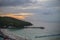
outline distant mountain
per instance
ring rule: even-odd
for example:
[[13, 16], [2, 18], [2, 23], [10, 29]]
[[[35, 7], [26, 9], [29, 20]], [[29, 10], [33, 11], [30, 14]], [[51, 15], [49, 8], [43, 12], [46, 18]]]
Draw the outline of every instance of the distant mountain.
[[16, 19], [11, 17], [5, 17], [7, 16], [3, 17], [0, 17], [0, 28], [24, 28], [24, 26], [31, 26], [32, 24], [32, 23], [21, 20]]

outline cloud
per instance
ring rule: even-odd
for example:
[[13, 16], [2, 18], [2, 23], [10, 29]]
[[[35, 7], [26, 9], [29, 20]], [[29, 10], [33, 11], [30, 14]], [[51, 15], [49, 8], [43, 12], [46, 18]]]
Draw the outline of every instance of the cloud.
[[0, 0], [0, 6], [12, 6], [23, 5], [27, 5], [32, 2], [29, 0]]
[[40, 3], [43, 5], [41, 6], [52, 7], [60, 7], [60, 1], [58, 0], [49, 0], [51, 1], [47, 1]]
[[40, 6], [38, 5], [43, 6], [51, 7], [60, 6], [60, 0], [0, 0], [0, 6], [24, 6], [25, 7], [26, 6], [37, 5]]
[[[41, 14], [41, 13], [51, 13], [52, 14], [54, 12], [55, 14], [56, 12], [60, 12], [59, 10], [60, 10], [60, 7], [43, 7], [43, 6], [28, 6], [28, 7], [20, 7], [18, 6], [18, 7], [4, 7], [4, 8], [2, 7], [2, 11], [1, 12], [3, 12], [3, 15], [4, 13], [6, 14], [6, 13], [13, 13], [13, 14], [23, 13], [23, 12], [26, 13], [27, 12], [27, 13], [35, 13], [38, 14], [38, 13]], [[2, 13], [0, 13], [1, 15]], [[55, 12], [54, 11], [55, 11]]]
[[[20, 13], [25, 12], [36, 13], [40, 13], [46, 11], [53, 10], [53, 9], [57, 10], [55, 9], [59, 10], [60, 6], [60, 1], [56, 0], [0, 0], [1, 5], [0, 6], [3, 6], [1, 7], [0, 7], [0, 11], [1, 9], [0, 13], [3, 12], [3, 13], [7, 13], [11, 12], [15, 13], [20, 12], [18, 13], [22, 12]], [[4, 4], [5, 4], [5, 5], [4, 6]]]
[[12, 14], [14, 13], [10, 13], [2, 14], [1, 12], [0, 16], [31, 16], [35, 14], [31, 13], [26, 13], [28, 12], [24, 13], [23, 12], [21, 13], [16, 13]]
[[11, 13], [7, 13], [5, 14], [0, 14], [1, 17], [8, 16], [8, 17], [12, 17], [18, 19], [24, 19], [28, 17], [35, 15], [31, 13], [21, 13], [15, 14]]

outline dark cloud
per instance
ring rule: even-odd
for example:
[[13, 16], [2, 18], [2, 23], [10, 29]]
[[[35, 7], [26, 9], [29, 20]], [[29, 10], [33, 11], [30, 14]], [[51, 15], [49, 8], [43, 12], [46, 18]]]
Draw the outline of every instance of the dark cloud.
[[50, 1], [46, 1], [41, 3], [42, 6], [49, 7], [60, 7], [60, 0], [52, 0]]
[[[1, 11], [0, 12], [4, 12], [5, 13], [5, 12], [31, 12], [31, 13], [42, 13], [42, 12], [46, 12], [48, 10], [48, 12], [46, 13], [45, 14], [47, 14], [49, 12], [50, 14], [51, 10], [52, 10], [53, 13], [53, 10], [59, 10], [60, 7], [60, 1], [57, 0], [53, 0], [53, 1], [51, 0], [51, 1], [44, 1], [44, 2], [39, 2], [39, 5], [38, 2], [35, 1], [32, 1], [32, 0], [0, 0], [0, 6], [3, 6], [3, 7], [0, 7], [0, 9]], [[42, 6], [43, 8], [40, 9], [40, 7], [39, 8], [33, 9], [33, 7], [36, 7], [37, 6], [38, 7], [38, 6]], [[30, 8], [30, 9], [28, 5], [33, 4], [33, 7]], [[27, 9], [22, 9], [22, 8], [25, 8], [26, 5]], [[9, 7], [5, 7], [5, 6], [9, 6]], [[10, 6], [14, 6], [14, 7], [10, 7]], [[34, 5], [36, 3], [37, 5]], [[15, 7], [15, 6], [18, 6], [18, 7]], [[56, 7], [58, 8], [56, 9]], [[60, 11], [58, 11], [59, 13]], [[21, 6], [21, 9], [20, 6]], [[49, 8], [47, 9], [47, 8]], [[41, 5], [40, 4], [41, 4]], [[28, 6], [28, 7], [27, 6]], [[46, 7], [46, 8], [45, 8]], [[45, 8], [45, 9], [44, 9]], [[2, 10], [1, 10], [2, 9]], [[43, 14], [44, 14], [44, 13]]]
[[31, 0], [0, 0], [0, 6], [15, 6], [20, 5], [18, 6], [23, 5], [27, 5], [31, 3]]
[[41, 2], [42, 1], [37, 2], [39, 1], [37, 0], [32, 1], [34, 0], [0, 0], [0, 6], [29, 6], [31, 4], [35, 5], [36, 4], [41, 6], [42, 4], [42, 6], [51, 7], [55, 7], [60, 6], [60, 0], [54, 0]]

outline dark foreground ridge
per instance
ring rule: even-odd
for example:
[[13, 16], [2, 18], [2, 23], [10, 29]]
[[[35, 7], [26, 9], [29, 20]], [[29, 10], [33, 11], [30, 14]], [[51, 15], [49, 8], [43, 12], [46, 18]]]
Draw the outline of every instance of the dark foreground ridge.
[[3, 17], [0, 17], [0, 28], [21, 28], [21, 29], [25, 27], [23, 26], [32, 26], [33, 24], [29, 22], [21, 20], [16, 19], [11, 17], [5, 17], [7, 16]]

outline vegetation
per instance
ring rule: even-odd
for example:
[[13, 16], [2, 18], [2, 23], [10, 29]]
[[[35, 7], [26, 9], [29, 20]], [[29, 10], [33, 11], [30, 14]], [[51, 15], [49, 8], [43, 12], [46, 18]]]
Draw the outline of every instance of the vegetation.
[[24, 28], [24, 26], [29, 26], [33, 25], [29, 22], [24, 21], [20, 20], [10, 17], [0, 17], [0, 28], [10, 28], [8, 27], [17, 28]]

